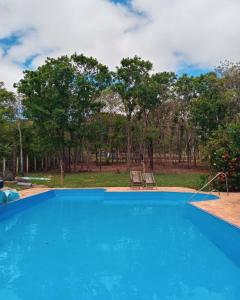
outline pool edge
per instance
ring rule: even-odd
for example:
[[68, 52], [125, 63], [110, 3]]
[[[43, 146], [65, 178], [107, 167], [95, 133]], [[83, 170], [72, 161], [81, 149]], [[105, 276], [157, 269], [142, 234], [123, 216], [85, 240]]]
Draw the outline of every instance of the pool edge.
[[[91, 188], [34, 188], [27, 190], [20, 191], [20, 195], [21, 195], [20, 199], [13, 201], [20, 201], [25, 199], [29, 197], [45, 193], [49, 191], [60, 190], [80, 190], [93, 189], [91, 190], [98, 189], [103, 189], [107, 192], [151, 192], [180, 192], [191, 192], [195, 191], [194, 189], [178, 187], [159, 187], [155, 189], [134, 189], [127, 187], [95, 187]], [[232, 225], [240, 230], [240, 220], [236, 219], [236, 220], [230, 216], [223, 216], [219, 214], [222, 213], [222, 207], [217, 208], [218, 204], [227, 196], [223, 194], [225, 193], [221, 193], [221, 195], [217, 195], [217, 193], [212, 193], [219, 198], [215, 201], [217, 203], [216, 208], [216, 213], [211, 210], [212, 207], [203, 207], [209, 204], [207, 200], [196, 202], [189, 202], [189, 204], [202, 211], [231, 225]], [[231, 199], [232, 194], [231, 195], [226, 199]], [[240, 193], [239, 195], [239, 201], [240, 199]], [[209, 194], [208, 192], [204, 194]]]

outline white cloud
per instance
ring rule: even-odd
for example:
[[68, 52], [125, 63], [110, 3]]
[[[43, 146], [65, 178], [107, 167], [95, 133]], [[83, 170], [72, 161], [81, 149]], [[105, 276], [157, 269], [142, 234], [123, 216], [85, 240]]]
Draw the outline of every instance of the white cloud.
[[106, 0], [0, 0], [0, 38], [6, 37], [14, 33], [19, 32], [23, 34], [19, 45], [14, 45], [5, 56], [0, 53], [0, 81], [4, 80], [9, 87], [15, 81], [19, 80], [21, 75], [20, 67], [15, 63], [22, 64], [29, 56], [38, 55], [33, 62], [33, 66], [37, 67], [48, 56], [55, 56], [76, 52], [97, 57], [100, 61], [113, 67], [117, 65], [122, 57], [131, 56], [135, 54], [154, 62], [155, 70], [176, 70], [184, 60], [191, 64], [198, 64], [201, 68], [214, 66], [226, 58], [235, 61], [240, 60], [240, 21], [239, 17], [240, 7], [240, 0], [132, 0], [133, 13], [120, 4], [116, 5]]
[[3, 81], [9, 89], [13, 89], [13, 83], [18, 81], [21, 77], [22, 75], [22, 71], [20, 67], [16, 65], [10, 60], [6, 57], [3, 57], [3, 51], [2, 53], [0, 49], [0, 82]]

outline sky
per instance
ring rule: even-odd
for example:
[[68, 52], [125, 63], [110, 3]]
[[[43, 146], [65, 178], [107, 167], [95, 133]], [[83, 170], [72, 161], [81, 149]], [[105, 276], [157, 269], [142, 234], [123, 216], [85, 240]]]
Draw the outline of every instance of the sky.
[[36, 69], [39, 65], [43, 64], [46, 57], [55, 57], [76, 52], [95, 57], [101, 62], [108, 65], [112, 70], [117, 66], [122, 58], [137, 55], [154, 63], [154, 71], [173, 71], [179, 74], [187, 73], [191, 75], [197, 75], [213, 70], [221, 61], [228, 60], [235, 62], [240, 61], [240, 0], [234, 0], [81, 0], [0, 0], [0, 81], [4, 81], [8, 88], [12, 89], [13, 83], [21, 80], [23, 69]]

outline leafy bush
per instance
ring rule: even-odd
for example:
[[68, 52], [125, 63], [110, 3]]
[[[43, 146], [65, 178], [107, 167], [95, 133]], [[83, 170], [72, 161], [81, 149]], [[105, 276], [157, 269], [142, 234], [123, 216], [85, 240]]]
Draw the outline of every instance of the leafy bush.
[[[230, 124], [224, 129], [219, 129], [213, 136], [209, 141], [207, 145], [207, 153], [210, 166], [212, 173], [223, 172], [227, 173], [229, 184], [229, 190], [234, 191], [240, 191], [240, 124]], [[224, 177], [220, 177], [216, 183], [216, 187], [221, 190], [225, 190], [225, 181]]]
[[[197, 189], [201, 189], [209, 180], [209, 175], [207, 174], [201, 174], [199, 178], [199, 180], [198, 184]], [[209, 187], [210, 186], [206, 187], [207, 188], [203, 190], [205, 191], [209, 191], [212, 189]]]

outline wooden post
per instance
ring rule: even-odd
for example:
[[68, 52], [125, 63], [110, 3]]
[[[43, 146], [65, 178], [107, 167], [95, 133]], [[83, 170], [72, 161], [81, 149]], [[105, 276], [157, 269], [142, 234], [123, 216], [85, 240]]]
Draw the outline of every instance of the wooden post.
[[6, 173], [6, 160], [7, 159], [3, 158], [3, 169], [2, 174], [3, 172], [3, 177], [5, 177]]
[[29, 158], [27, 154], [26, 156], [26, 172], [27, 176], [29, 172]]
[[61, 158], [60, 163], [60, 177], [61, 185], [63, 185], [64, 181], [64, 175], [63, 162]]

